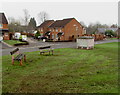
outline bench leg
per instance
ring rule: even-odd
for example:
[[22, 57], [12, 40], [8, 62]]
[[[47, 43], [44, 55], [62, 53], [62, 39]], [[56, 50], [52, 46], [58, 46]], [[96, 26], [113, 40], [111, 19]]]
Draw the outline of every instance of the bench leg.
[[40, 51], [40, 56], [42, 54]]
[[52, 56], [53, 54], [53, 49], [52, 51]]
[[22, 66], [22, 58], [20, 61], [20, 66]]
[[24, 60], [26, 63], [26, 55], [24, 55]]
[[14, 56], [12, 56], [12, 65], [14, 65]]

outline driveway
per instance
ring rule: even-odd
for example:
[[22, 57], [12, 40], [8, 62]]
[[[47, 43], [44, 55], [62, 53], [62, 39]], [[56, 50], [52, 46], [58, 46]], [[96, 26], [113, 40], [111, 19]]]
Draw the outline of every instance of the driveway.
[[[39, 50], [38, 47], [43, 46], [47, 46], [48, 45], [53, 46], [51, 47], [55, 49], [60, 48], [76, 48], [76, 42], [41, 42], [39, 41], [35, 43], [30, 43], [30, 45], [24, 46], [19, 46], [21, 54], [23, 52], [27, 52], [38, 51]], [[15, 48], [17, 47], [14, 47], [10, 48], [12, 47], [3, 49], [0, 48], [2, 52], [2, 55], [9, 55], [10, 54], [10, 50], [11, 51]], [[95, 41], [95, 44], [109, 43], [112, 42], [118, 42], [118, 40], [105, 40], [103, 41]]]

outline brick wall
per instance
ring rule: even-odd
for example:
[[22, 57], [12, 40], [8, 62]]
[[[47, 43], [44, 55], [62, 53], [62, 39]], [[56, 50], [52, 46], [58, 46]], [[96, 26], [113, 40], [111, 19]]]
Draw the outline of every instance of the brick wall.
[[3, 38], [5, 40], [10, 40], [9, 33], [4, 33]]
[[65, 33], [64, 41], [65, 40], [73, 40], [82, 35], [83, 33], [83, 29], [81, 25], [77, 20], [74, 19], [68, 23], [65, 27], [64, 29]]
[[61, 27], [57, 28], [48, 28], [50, 29], [47, 29], [51, 31], [50, 38], [56, 40], [57, 40], [56, 37], [56, 36], [59, 32], [63, 32], [64, 33], [60, 38], [61, 42], [62, 41], [75, 40], [76, 38], [77, 37], [82, 35], [84, 31], [81, 25], [77, 20], [74, 19], [68, 23], [64, 28], [59, 28]]

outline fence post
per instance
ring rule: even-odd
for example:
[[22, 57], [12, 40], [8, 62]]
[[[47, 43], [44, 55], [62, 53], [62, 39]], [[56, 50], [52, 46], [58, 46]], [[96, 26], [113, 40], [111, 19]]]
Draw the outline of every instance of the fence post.
[[12, 65], [14, 65], [14, 56], [12, 56]]

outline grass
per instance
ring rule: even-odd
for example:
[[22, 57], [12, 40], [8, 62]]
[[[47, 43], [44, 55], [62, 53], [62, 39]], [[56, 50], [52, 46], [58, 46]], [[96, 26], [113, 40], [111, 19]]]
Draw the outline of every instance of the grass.
[[118, 38], [108, 38], [108, 40], [118, 40]]
[[19, 43], [24, 43], [26, 42], [22, 42], [18, 40], [4, 40], [4, 42], [10, 45], [13, 45]]
[[39, 56], [39, 51], [31, 52], [26, 53], [27, 57], [27, 61], [23, 66], [19, 66], [19, 62], [15, 62], [15, 66], [11, 65], [11, 55], [3, 56], [2, 61], [3, 59], [3, 86], [3, 93], [118, 93], [118, 43], [106, 43], [108, 44], [103, 44], [95, 45], [95, 49], [91, 50], [84, 50], [68, 48], [62, 49], [55, 49], [54, 55], [48, 56], [47, 54], [45, 55]]

